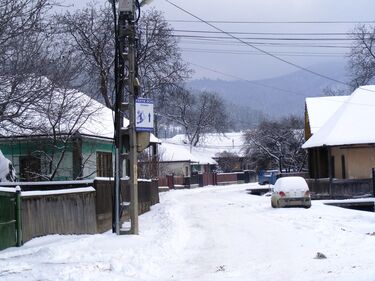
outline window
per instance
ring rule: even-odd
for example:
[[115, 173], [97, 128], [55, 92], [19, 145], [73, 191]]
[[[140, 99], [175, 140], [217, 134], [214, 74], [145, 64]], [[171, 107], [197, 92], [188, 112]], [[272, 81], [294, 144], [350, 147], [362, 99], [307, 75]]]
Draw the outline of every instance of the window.
[[41, 158], [29, 155], [27, 156], [20, 156], [20, 177], [21, 181], [25, 181], [27, 182], [40, 180], [41, 170]]
[[112, 153], [108, 152], [97, 152], [96, 155], [96, 172], [98, 177], [113, 177], [113, 172], [112, 157]]

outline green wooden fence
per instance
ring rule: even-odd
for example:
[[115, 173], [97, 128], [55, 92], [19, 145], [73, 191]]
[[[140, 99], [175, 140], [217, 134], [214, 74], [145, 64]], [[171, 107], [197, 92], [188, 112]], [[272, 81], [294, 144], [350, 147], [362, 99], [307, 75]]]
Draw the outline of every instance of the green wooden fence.
[[15, 246], [21, 246], [22, 242], [21, 217], [21, 193], [19, 187], [17, 189], [13, 188], [1, 188], [0, 191], [0, 250], [10, 247]]

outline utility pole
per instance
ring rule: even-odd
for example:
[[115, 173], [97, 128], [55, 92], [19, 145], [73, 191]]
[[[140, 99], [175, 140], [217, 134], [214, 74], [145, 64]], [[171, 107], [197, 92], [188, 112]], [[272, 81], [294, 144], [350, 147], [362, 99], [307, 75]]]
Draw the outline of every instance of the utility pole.
[[[115, 115], [115, 147], [116, 145], [115, 157], [115, 231], [117, 235], [124, 234], [138, 234], [138, 201], [137, 156], [137, 144], [135, 106], [136, 93], [139, 86], [138, 80], [136, 76], [135, 51], [136, 38], [135, 23], [135, 0], [120, 0], [118, 4], [118, 18], [116, 34], [116, 61], [115, 65], [116, 71], [116, 92]], [[123, 173], [123, 161], [127, 159], [130, 166], [129, 182], [130, 186], [130, 195], [131, 199], [130, 206], [130, 229], [121, 229], [120, 206], [121, 208], [121, 180]], [[129, 126], [125, 128], [123, 123], [124, 113], [127, 109], [129, 120]], [[128, 102], [127, 104], [124, 99], [124, 89], [127, 84]], [[126, 153], [123, 153], [123, 146], [126, 145]]]

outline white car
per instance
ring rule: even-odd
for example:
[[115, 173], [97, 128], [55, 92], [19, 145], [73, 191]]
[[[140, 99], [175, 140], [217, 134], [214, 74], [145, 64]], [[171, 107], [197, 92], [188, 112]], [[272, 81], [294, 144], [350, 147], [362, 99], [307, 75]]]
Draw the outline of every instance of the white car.
[[271, 196], [271, 206], [274, 208], [284, 207], [291, 206], [298, 206], [307, 208], [311, 208], [311, 201], [310, 192], [307, 184], [304, 178], [300, 177], [282, 177], [277, 180], [274, 186], [273, 192]]

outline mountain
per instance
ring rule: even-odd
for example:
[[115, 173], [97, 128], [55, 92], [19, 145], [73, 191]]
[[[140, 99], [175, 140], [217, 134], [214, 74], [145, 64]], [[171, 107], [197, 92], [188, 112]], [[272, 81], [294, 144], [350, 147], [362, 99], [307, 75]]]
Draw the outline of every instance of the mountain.
[[[233, 104], [241, 108], [245, 107], [250, 111], [257, 111], [273, 118], [278, 118], [294, 114], [303, 116], [305, 99], [307, 97], [320, 96], [324, 95], [323, 89], [327, 87], [341, 87], [343, 86], [335, 82], [299, 69], [298, 71], [292, 73], [274, 78], [254, 81], [237, 80], [233, 81], [203, 79], [188, 81], [187, 87], [197, 90], [205, 90], [217, 92], [226, 102]], [[319, 64], [309, 68], [311, 70], [334, 79], [345, 82], [348, 81], [345, 75], [345, 66], [343, 62], [336, 62], [332, 63]], [[277, 88], [283, 89], [287, 91], [278, 90]], [[266, 85], [261, 87], [259, 84]]]

